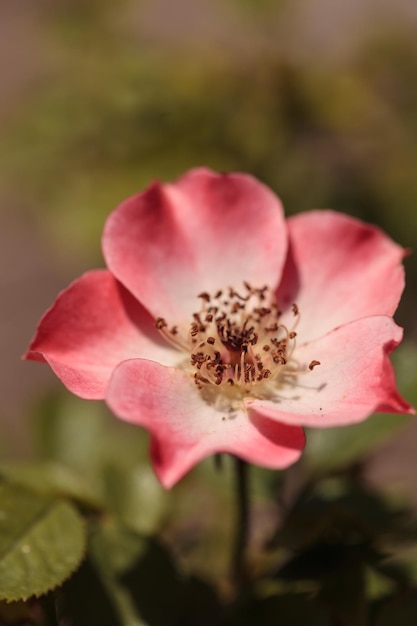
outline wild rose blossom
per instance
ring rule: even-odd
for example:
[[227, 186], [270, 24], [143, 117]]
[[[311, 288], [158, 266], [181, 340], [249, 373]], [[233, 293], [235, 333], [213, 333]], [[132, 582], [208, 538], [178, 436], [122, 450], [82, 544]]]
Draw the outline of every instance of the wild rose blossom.
[[204, 168], [193, 169], [171, 185], [155, 182], [146, 190], [125, 201], [110, 214], [105, 226], [102, 244], [107, 269], [88, 272], [63, 291], [42, 319], [25, 358], [48, 363], [69, 390], [86, 399], [104, 399], [118, 417], [148, 429], [151, 435], [151, 455], [156, 474], [167, 488], [174, 484], [201, 459], [217, 452], [230, 453], [255, 464], [280, 470], [297, 461], [306, 443], [302, 426], [322, 428], [359, 422], [374, 412], [413, 413], [412, 407], [398, 394], [389, 355], [402, 339], [402, 331], [392, 319], [404, 286], [403, 249], [374, 227], [333, 211], [311, 211], [285, 220], [280, 200], [262, 184], [247, 174], [218, 174]]

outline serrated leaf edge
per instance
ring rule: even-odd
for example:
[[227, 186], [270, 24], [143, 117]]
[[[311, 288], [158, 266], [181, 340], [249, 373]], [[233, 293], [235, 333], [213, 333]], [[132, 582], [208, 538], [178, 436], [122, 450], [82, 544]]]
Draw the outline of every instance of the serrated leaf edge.
[[[65, 500], [59, 500], [58, 502], [61, 503], [66, 504], [78, 518], [81, 526], [83, 530], [82, 534], [83, 538], [83, 544], [80, 558], [77, 564], [72, 568], [70, 570], [67, 575], [55, 584], [41, 590], [34, 590], [34, 592], [28, 595], [23, 595], [9, 596], [3, 595], [0, 587], [0, 601], [4, 601], [8, 603], [19, 601], [27, 601], [30, 597], [39, 598], [58, 588], [76, 572], [82, 564], [87, 552], [87, 537], [85, 521], [73, 505], [73, 504]], [[57, 505], [57, 500], [55, 500], [48, 503], [36, 517], [35, 520], [43, 514], [45, 510], [51, 509]], [[4, 558], [8, 551], [6, 551], [0, 558]], [[18, 544], [17, 539], [13, 544]]]

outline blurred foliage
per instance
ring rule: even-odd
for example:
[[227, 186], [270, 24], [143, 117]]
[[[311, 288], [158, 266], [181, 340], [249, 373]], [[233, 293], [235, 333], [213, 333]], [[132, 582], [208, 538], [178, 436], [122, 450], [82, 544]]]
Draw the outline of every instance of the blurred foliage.
[[[355, 424], [342, 428], [308, 429], [307, 436], [308, 443], [303, 457], [314, 471], [331, 471], [342, 469], [363, 459], [378, 446], [389, 440], [415, 417], [407, 415], [377, 414], [372, 416], [363, 423]], [[417, 406], [417, 387], [415, 378], [417, 370], [417, 352], [411, 343], [401, 345], [392, 357], [400, 383], [401, 391], [409, 400], [413, 406]]]
[[[48, 38], [51, 54], [55, 60], [50, 80], [15, 110], [8, 123], [0, 150], [1, 189], [18, 189], [34, 210], [43, 212], [44, 226], [58, 244], [70, 233], [77, 242], [77, 254], [99, 257], [99, 231], [108, 212], [123, 198], [147, 185], [152, 178], [170, 179], [199, 163], [221, 170], [233, 169], [248, 171], [265, 181], [281, 195], [289, 213], [316, 207], [331, 206], [380, 224], [407, 247], [417, 240], [416, 200], [417, 141], [415, 137], [417, 94], [412, 85], [417, 69], [417, 48], [405, 39], [381, 37], [363, 45], [352, 60], [338, 67], [300, 66], [281, 56], [256, 52], [244, 58], [232, 49], [222, 56], [203, 50], [194, 55], [181, 48], [174, 52], [142, 45], [122, 31], [114, 5], [97, 3], [62, 3], [48, 13]], [[413, 278], [417, 278], [416, 262], [409, 267]]]
[[34, 595], [38, 596], [58, 586], [75, 571], [84, 555], [86, 539], [83, 521], [72, 506], [68, 503], [44, 497], [34, 492], [7, 482], [1, 481], [0, 486], [0, 500], [1, 504], [0, 519], [0, 599], [8, 601], [26, 599]]
[[[250, 578], [246, 588], [232, 590], [229, 578], [229, 548], [233, 534], [232, 465], [226, 457], [218, 470], [211, 458], [201, 464], [170, 493], [163, 491], [149, 467], [147, 436], [137, 428], [115, 421], [99, 403], [87, 402], [60, 393], [41, 399], [34, 420], [35, 456], [29, 463], [1, 463], [0, 566], [2, 597], [13, 599], [42, 594], [67, 579], [59, 589], [27, 602], [0, 603], [0, 622], [6, 625], [143, 626], [211, 624], [268, 626], [274, 624], [337, 626], [414, 626], [417, 619], [417, 527], [414, 512], [387, 492], [372, 492], [362, 476], [368, 455], [403, 426], [409, 417], [376, 415], [362, 425], [308, 433], [308, 447], [302, 463], [282, 474], [253, 468], [251, 477], [252, 533], [249, 552]], [[289, 213], [330, 206], [378, 224], [405, 246], [417, 248], [417, 45], [401, 33], [382, 33], [364, 41], [351, 57], [336, 64], [297, 63], [275, 50], [268, 22], [279, 4], [271, 1], [228, 0], [227, 7], [250, 19], [264, 38], [264, 46], [250, 45], [245, 54], [231, 44], [227, 50], [152, 45], [121, 18], [135, 3], [97, 0], [44, 1], [43, 38], [51, 59], [44, 78], [8, 115], [0, 147], [0, 192], [18, 197], [60, 255], [76, 256], [87, 265], [100, 262], [99, 235], [106, 216], [120, 200], [146, 186], [152, 178], [172, 179], [193, 165], [204, 164], [219, 170], [247, 170], [279, 192]], [[417, 405], [417, 348], [410, 339], [394, 356], [402, 393]], [[399, 318], [411, 335], [416, 332], [417, 264], [412, 256], [407, 267], [410, 287]], [[44, 537], [58, 531], [66, 537], [54, 547], [61, 550], [58, 572], [50, 564]], [[37, 560], [43, 562], [43, 571], [28, 577]], [[14, 588], [3, 590], [6, 577]], [[45, 520], [45, 505], [53, 518]]]
[[[140, 429], [113, 419], [99, 403], [82, 401], [67, 394], [46, 399], [39, 407], [35, 424], [38, 455], [30, 464], [3, 463], [0, 469], [2, 480], [2, 511], [0, 535], [4, 545], [0, 553], [0, 590], [9, 599], [42, 593], [68, 576], [83, 554], [83, 527], [78, 520], [81, 513], [89, 541], [83, 565], [58, 589], [27, 605], [26, 624], [56, 626], [62, 623], [119, 626], [195, 624], [257, 624], [268, 626], [279, 619], [301, 625], [308, 617], [318, 624], [367, 625], [394, 624], [395, 606], [405, 598], [404, 625], [415, 616], [417, 581], [417, 518], [409, 507], [388, 495], [367, 488], [362, 475], [365, 452], [360, 446], [347, 462], [314, 466], [308, 458], [282, 474], [253, 467], [250, 477], [252, 533], [248, 554], [249, 577], [241, 588], [233, 589], [229, 579], [230, 546], [234, 532], [233, 459], [223, 456], [218, 468], [211, 458], [196, 467], [172, 492], [165, 492], [150, 473], [146, 435]], [[59, 547], [61, 573], [55, 573], [50, 561]], [[40, 559], [47, 564], [43, 589], [36, 587], [43, 576], [38, 567]], [[14, 611], [4, 608], [4, 624], [14, 625]], [[372, 422], [375, 441], [379, 441], [378, 415]], [[18, 616], [24, 610], [18, 602], [14, 608]], [[367, 436], [368, 451], [372, 440], [369, 429]], [[59, 539], [51, 548], [51, 536]], [[4, 581], [9, 580], [10, 590], [5, 590]], [[10, 575], [15, 568], [17, 579]]]

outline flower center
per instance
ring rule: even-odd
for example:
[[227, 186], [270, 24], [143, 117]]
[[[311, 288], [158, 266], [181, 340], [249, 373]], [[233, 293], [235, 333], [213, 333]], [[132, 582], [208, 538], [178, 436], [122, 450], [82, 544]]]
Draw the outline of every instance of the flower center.
[[[297, 334], [295, 330], [301, 316], [296, 304], [292, 305], [293, 322], [289, 327], [281, 322], [282, 313], [279, 309], [268, 286], [255, 288], [245, 282], [242, 294], [231, 288], [212, 294], [206, 292], [200, 293], [201, 307], [194, 315], [187, 337], [182, 337], [176, 326], [170, 329], [163, 318], [157, 318], [156, 327], [176, 346], [190, 353], [190, 364], [194, 372], [194, 381], [198, 388], [206, 393], [216, 387], [228, 396], [245, 395], [249, 392], [266, 397], [272, 389], [276, 390], [278, 381], [283, 384], [288, 379], [308, 370], [300, 367], [293, 357]], [[320, 363], [314, 359], [308, 366], [310, 371]]]

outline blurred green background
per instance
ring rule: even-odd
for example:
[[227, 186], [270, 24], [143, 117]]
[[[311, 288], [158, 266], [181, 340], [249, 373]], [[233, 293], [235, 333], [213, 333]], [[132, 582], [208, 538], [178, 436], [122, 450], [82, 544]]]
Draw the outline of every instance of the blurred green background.
[[[329, 0], [142, 0], [36, 0], [0, 1], [1, 100], [0, 105], [0, 243], [1, 325], [0, 427], [2, 458], [26, 457], [37, 452], [36, 413], [49, 394], [58, 394], [64, 404], [69, 397], [46, 367], [19, 361], [41, 315], [62, 288], [83, 271], [102, 264], [100, 237], [104, 219], [119, 201], [149, 184], [153, 178], [173, 179], [190, 167], [203, 164], [218, 170], [243, 170], [258, 176], [281, 196], [288, 214], [328, 206], [378, 224], [404, 246], [417, 251], [417, 9], [414, 0], [357, 1]], [[369, 426], [311, 435], [308, 457], [315, 466], [326, 465], [337, 454], [339, 460], [365, 457], [369, 481], [401, 488], [417, 505], [417, 491], [412, 477], [417, 469], [417, 426], [413, 419], [393, 438], [404, 420], [391, 416], [372, 419]], [[406, 340], [395, 356], [400, 388], [409, 400], [417, 405], [417, 255], [406, 259], [408, 286], [396, 320], [406, 328]], [[101, 411], [100, 405], [73, 400], [72, 410], [78, 414]], [[77, 421], [79, 429], [72, 435], [78, 446], [83, 426]]]
[[[394, 356], [400, 391], [417, 407], [417, 6], [414, 0], [41, 0], [0, 0], [0, 318], [0, 475], [37, 490], [72, 497], [82, 510], [107, 510], [92, 537], [88, 559], [74, 579], [88, 577], [90, 560], [103, 575], [123, 624], [136, 624], [135, 609], [116, 578], [144, 550], [143, 535], [160, 537], [170, 552], [147, 542], [139, 588], [146, 582], [158, 593], [161, 570], [173, 595], [174, 560], [192, 575], [180, 588], [194, 598], [196, 584], [209, 606], [210, 592], [196, 575], [225, 591], [233, 506], [230, 458], [221, 474], [215, 471], [211, 458], [201, 464], [170, 494], [162, 491], [150, 469], [145, 434], [112, 418], [101, 403], [81, 401], [67, 392], [46, 366], [20, 361], [39, 319], [59, 291], [84, 270], [103, 265], [99, 242], [105, 217], [122, 199], [144, 188], [154, 177], [169, 181], [195, 165], [250, 172], [275, 189], [289, 214], [327, 206], [376, 223], [412, 252], [406, 260], [407, 288], [396, 318], [405, 329], [405, 340]], [[255, 596], [253, 623], [269, 625], [280, 614], [291, 614], [291, 624], [305, 623], [307, 614], [317, 624], [335, 624], [321, 619], [323, 606], [340, 608], [347, 624], [368, 624], [364, 597], [372, 598], [372, 625], [414, 624], [417, 610], [416, 524], [412, 522], [417, 506], [417, 421], [413, 418], [379, 414], [357, 426], [308, 433], [308, 446], [301, 462], [285, 473], [252, 469], [252, 556], [258, 572], [270, 572]], [[265, 559], [265, 541], [278, 555], [292, 548], [296, 557], [286, 565], [269, 555], [275, 571]], [[322, 605], [299, 601], [319, 588]], [[160, 565], [149, 580], [149, 562]], [[77, 625], [96, 623], [86, 614]], [[355, 584], [363, 574], [365, 591]], [[106, 610], [100, 599], [89, 604]], [[205, 603], [197, 611], [200, 625]]]

